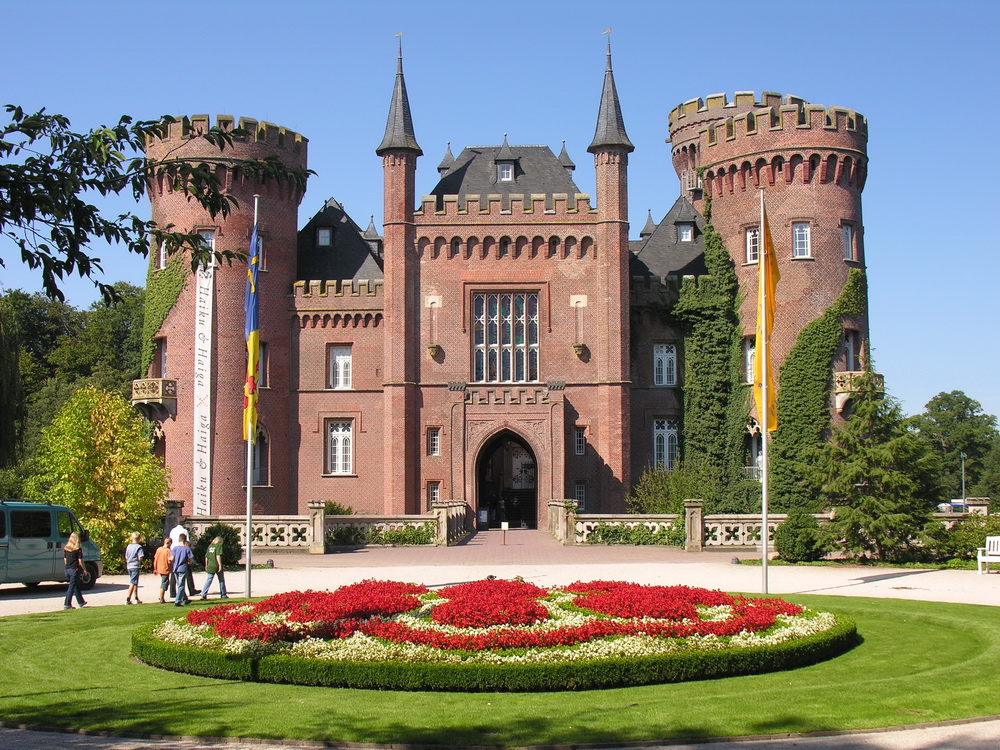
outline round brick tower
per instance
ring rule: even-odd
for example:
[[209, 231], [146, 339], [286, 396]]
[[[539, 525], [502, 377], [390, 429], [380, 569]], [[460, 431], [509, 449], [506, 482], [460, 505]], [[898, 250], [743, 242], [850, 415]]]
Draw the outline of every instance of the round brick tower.
[[[853, 110], [811, 104], [799, 98], [764, 91], [758, 101], [752, 92], [737, 92], [732, 103], [724, 94], [684, 102], [668, 114], [673, 163], [681, 182], [681, 191], [703, 214], [710, 199], [712, 221], [732, 256], [744, 296], [741, 314], [745, 337], [754, 337], [756, 319], [757, 273], [755, 254], [760, 244], [760, 188], [763, 192], [781, 278], [777, 288], [776, 322], [772, 342], [772, 364], [779, 368], [803, 327], [823, 313], [840, 296], [851, 269], [865, 269], [861, 196], [867, 173], [867, 119]], [[862, 350], [868, 335], [867, 313], [843, 320], [842, 344], [832, 365], [835, 371], [860, 371]]]
[[[181, 192], [172, 191], [167, 181], [156, 181], [148, 187], [153, 219], [160, 227], [172, 224], [180, 231], [200, 231], [217, 251], [247, 250], [254, 221], [254, 195], [259, 195], [259, 232], [262, 255], [259, 273], [260, 339], [262, 345], [258, 450], [254, 495], [254, 512], [269, 514], [296, 513], [290, 408], [290, 330], [288, 297], [296, 274], [297, 212], [304, 191], [289, 182], [251, 180], [241, 172], [236, 161], [277, 155], [287, 167], [306, 167], [306, 138], [275, 125], [241, 117], [237, 126], [250, 133], [222, 151], [195, 135], [210, 128], [208, 115], [196, 115], [170, 124], [162, 137], [147, 143], [147, 156], [152, 159], [181, 159], [202, 164], [217, 172], [224, 190], [239, 202], [227, 217], [213, 217]], [[183, 501], [186, 515], [241, 514], [245, 512], [246, 448], [242, 434], [243, 391], [246, 369], [244, 294], [247, 275], [246, 263], [237, 262], [190, 274], [156, 335], [156, 355], [149, 375], [176, 381], [176, 416], [163, 422], [163, 455], [171, 472], [172, 500]], [[152, 252], [151, 292], [165, 263]], [[224, 131], [236, 127], [233, 117], [219, 114], [215, 124]], [[157, 305], [156, 291], [146, 303]]]

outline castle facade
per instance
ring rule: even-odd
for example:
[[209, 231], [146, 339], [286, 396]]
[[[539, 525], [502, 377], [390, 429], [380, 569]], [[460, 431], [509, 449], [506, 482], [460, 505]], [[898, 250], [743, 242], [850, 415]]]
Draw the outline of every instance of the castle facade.
[[[628, 163], [632, 149], [619, 103], [609, 53], [593, 142], [596, 195], [580, 194], [565, 143], [558, 155], [547, 146], [502, 144], [445, 151], [435, 188], [420, 198], [415, 191], [417, 160], [423, 153], [415, 137], [400, 58], [383, 139], [376, 149], [384, 173], [384, 216], [381, 232], [372, 224], [362, 230], [333, 198], [299, 230], [300, 191], [283, 184], [254, 184], [230, 159], [276, 155], [290, 166], [307, 166], [307, 139], [283, 128], [243, 118], [238, 124], [252, 134], [221, 155], [191, 135], [210, 127], [207, 115], [183, 119], [148, 146], [148, 156], [190, 159], [211, 166], [239, 204], [225, 219], [211, 219], [165, 183], [150, 186], [154, 221], [200, 231], [217, 250], [246, 249], [253, 224], [253, 195], [260, 195], [260, 425], [253, 456], [255, 514], [305, 514], [309, 502], [332, 500], [362, 513], [394, 515], [426, 512], [438, 500], [462, 500], [482, 524], [546, 525], [548, 500], [573, 499], [588, 512], [616, 512], [647, 465], [673, 466], [683, 456], [685, 335], [668, 318], [641, 314], [651, 301], [669, 308], [684, 278], [705, 276], [706, 212], [729, 250], [744, 300], [741, 315], [748, 372], [754, 351], [756, 259], [761, 246], [757, 193], [763, 187], [781, 273], [773, 361], [779, 367], [801, 330], [840, 295], [851, 269], [865, 267], [860, 197], [867, 172], [867, 120], [851, 110], [818, 106], [790, 96], [744, 93], [687, 101], [668, 115], [673, 163], [681, 182], [680, 195], [659, 223], [648, 220], [636, 239], [629, 240]], [[244, 268], [222, 265], [184, 276], [184, 260], [152, 257], [148, 295], [153, 334], [148, 377], [134, 398], [160, 423], [158, 449], [170, 471], [174, 497], [192, 515], [240, 514], [245, 507], [245, 452], [241, 429], [245, 352], [243, 321]], [[830, 373], [857, 371], [868, 329], [866, 314], [843, 319], [843, 338]], [[752, 474], [759, 438], [753, 413], [747, 413], [745, 465]], [[219, 115], [215, 125], [232, 129], [235, 119]]]

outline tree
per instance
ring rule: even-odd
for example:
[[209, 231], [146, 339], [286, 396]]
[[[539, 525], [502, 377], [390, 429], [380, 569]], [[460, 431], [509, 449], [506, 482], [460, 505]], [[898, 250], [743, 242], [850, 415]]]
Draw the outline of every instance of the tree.
[[37, 455], [38, 472], [25, 484], [25, 494], [30, 499], [68, 505], [86, 526], [108, 557], [118, 555], [124, 550], [131, 532], [138, 531], [148, 539], [157, 531], [162, 513], [162, 505], [169, 491], [167, 472], [157, 457], [152, 454], [144, 421], [121, 396], [87, 386], [80, 389], [60, 410], [43, 436]]
[[931, 508], [940, 491], [938, 458], [923, 439], [907, 428], [898, 403], [885, 395], [877, 378], [869, 371], [857, 381], [849, 418], [835, 430], [829, 441], [815, 450], [815, 462], [805, 474], [825, 501], [836, 508], [831, 530], [835, 538], [842, 539], [848, 552], [861, 557], [871, 555], [877, 560], [902, 559], [929, 518]]
[[941, 459], [943, 499], [961, 498], [962, 494], [962, 453], [965, 457], [966, 490], [978, 482], [985, 468], [985, 461], [998, 436], [996, 418], [983, 412], [981, 404], [968, 396], [962, 391], [940, 392], [928, 402], [923, 413], [912, 418], [911, 424], [929, 444]]
[[14, 310], [6, 299], [0, 298], [0, 471], [5, 469], [16, 462], [20, 455], [20, 450], [25, 424], [25, 403], [20, 370], [21, 339]]
[[993, 440], [991, 449], [984, 459], [981, 473], [978, 481], [972, 490], [972, 495], [976, 497], [987, 497], [996, 502], [1000, 502], [1000, 435]]
[[[20, 261], [40, 271], [46, 295], [54, 299], [65, 299], [59, 285], [65, 276], [75, 273], [92, 280], [107, 301], [116, 296], [113, 287], [93, 277], [102, 270], [101, 259], [92, 255], [88, 245], [93, 239], [123, 244], [128, 252], [148, 256], [150, 246], [165, 247], [169, 256], [185, 248], [190, 251], [191, 270], [210, 260], [230, 262], [241, 255], [226, 251], [215, 252], [204, 245], [197, 231], [177, 232], [131, 213], [108, 218], [87, 200], [96, 195], [130, 194], [137, 201], [144, 195], [151, 179], [166, 179], [174, 191], [181, 192], [205, 209], [211, 217], [226, 217], [238, 202], [225, 191], [214, 170], [182, 158], [147, 159], [144, 155], [145, 141], [162, 133], [163, 126], [176, 121], [169, 115], [155, 121], [136, 121], [124, 115], [115, 127], [102, 127], [82, 133], [74, 132], [66, 116], [46, 114], [44, 109], [30, 115], [15, 105], [6, 105], [11, 121], [0, 129], [0, 235], [13, 239], [20, 251]], [[248, 179], [290, 181], [303, 189], [310, 171], [286, 166], [275, 154], [263, 159], [232, 159]], [[223, 152], [237, 139], [248, 135], [245, 131], [212, 129], [198, 135]], [[6, 264], [0, 255], [0, 268]]]

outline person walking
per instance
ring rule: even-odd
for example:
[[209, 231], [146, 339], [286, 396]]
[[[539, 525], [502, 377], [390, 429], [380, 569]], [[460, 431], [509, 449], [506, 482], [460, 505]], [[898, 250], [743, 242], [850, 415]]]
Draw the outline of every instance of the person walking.
[[161, 547], [157, 548], [154, 558], [153, 567], [154, 573], [160, 575], [159, 594], [159, 603], [166, 603], [165, 598], [166, 593], [169, 587], [171, 597], [175, 598], [175, 590], [172, 577], [170, 564], [172, 559], [171, 554], [171, 538], [168, 536], [163, 538], [163, 543]]
[[212, 541], [206, 553], [205, 563], [207, 576], [202, 589], [201, 597], [203, 600], [207, 599], [214, 576], [218, 577], [221, 599], [228, 599], [225, 581], [222, 561], [223, 547], [223, 541], [221, 536], [216, 536]]
[[79, 607], [86, 606], [86, 602], [83, 598], [79, 586], [79, 576], [86, 572], [83, 561], [83, 553], [81, 547], [79, 533], [74, 531], [70, 535], [68, 540], [64, 546], [64, 565], [68, 583], [67, 591], [64, 602], [64, 609], [73, 609], [72, 600], [74, 596]]
[[179, 543], [172, 547], [172, 559], [171, 568], [174, 574], [176, 589], [175, 606], [180, 606], [191, 603], [186, 593], [185, 581], [190, 573], [190, 569], [193, 562], [193, 554], [187, 544], [187, 534], [179, 534]]
[[126, 568], [129, 575], [129, 585], [127, 593], [126, 604], [131, 606], [134, 593], [136, 604], [141, 604], [138, 593], [138, 587], [141, 561], [144, 557], [144, 551], [141, 542], [141, 536], [139, 532], [133, 532], [131, 535], [131, 542], [126, 548], [125, 552]]

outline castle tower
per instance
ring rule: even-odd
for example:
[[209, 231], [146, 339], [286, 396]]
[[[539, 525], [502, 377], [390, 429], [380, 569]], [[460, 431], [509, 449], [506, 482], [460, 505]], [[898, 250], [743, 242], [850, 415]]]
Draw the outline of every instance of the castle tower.
[[[758, 101], [752, 92], [737, 92], [731, 103], [724, 94], [686, 101], [669, 112], [673, 164], [681, 182], [681, 191], [703, 214], [710, 200], [712, 221], [732, 256], [743, 294], [742, 320], [747, 352], [751, 351], [756, 319], [757, 279], [756, 257], [760, 246], [759, 219], [759, 192], [762, 188], [780, 271], [771, 362], [779, 369], [803, 328], [830, 307], [840, 295], [852, 269], [865, 269], [861, 196], [867, 174], [867, 119], [853, 110], [811, 104], [800, 98], [764, 91]], [[857, 371], [868, 334], [868, 312], [844, 318], [841, 344], [833, 364], [834, 371]]]
[[[153, 219], [159, 226], [175, 225], [181, 231], [198, 231], [216, 251], [247, 250], [254, 220], [254, 195], [260, 195], [259, 230], [262, 254], [259, 276], [261, 371], [254, 505], [256, 512], [275, 514], [296, 512], [293, 434], [290, 413], [288, 298], [296, 271], [297, 210], [303, 191], [293, 184], [249, 179], [235, 162], [277, 155], [287, 167], [306, 167], [306, 138], [270, 123], [241, 117], [237, 126], [249, 133], [222, 151], [195, 135], [211, 128], [208, 115], [196, 115], [168, 125], [163, 136], [148, 143], [146, 151], [150, 160], [179, 159], [213, 168], [224, 190], [239, 202], [227, 217], [212, 217], [182, 192], [173, 190], [168, 179], [158, 179], [148, 187]], [[155, 336], [155, 356], [148, 375], [176, 382], [176, 415], [162, 422], [164, 458], [171, 471], [172, 499], [183, 501], [186, 515], [242, 514], [245, 510], [246, 452], [242, 434], [243, 388], [246, 371], [243, 299], [247, 273], [245, 263], [218, 264], [192, 275], [186, 256], [167, 260], [153, 251], [145, 315], [163, 317]], [[218, 115], [215, 126], [229, 131], [236, 125], [232, 116]]]
[[384, 180], [384, 277], [386, 330], [384, 340], [384, 468], [385, 512], [395, 514], [417, 512], [417, 437], [416, 368], [418, 342], [413, 335], [418, 319], [415, 306], [418, 299], [414, 217], [416, 161], [423, 154], [415, 138], [403, 73], [400, 46], [395, 80], [384, 137], [375, 154], [382, 157]]
[[[629, 272], [627, 164], [628, 154], [635, 150], [626, 133], [613, 75], [609, 40], [606, 59], [606, 69], [594, 138], [587, 151], [594, 155], [598, 220], [595, 229], [600, 262], [599, 292], [596, 300], [598, 325], [603, 333], [599, 338], [597, 357], [600, 405], [603, 414], [598, 451], [610, 462], [602, 490], [605, 497], [620, 498], [631, 488], [629, 448], [630, 444], [629, 367]], [[619, 473], [610, 467], [621, 467]]]

